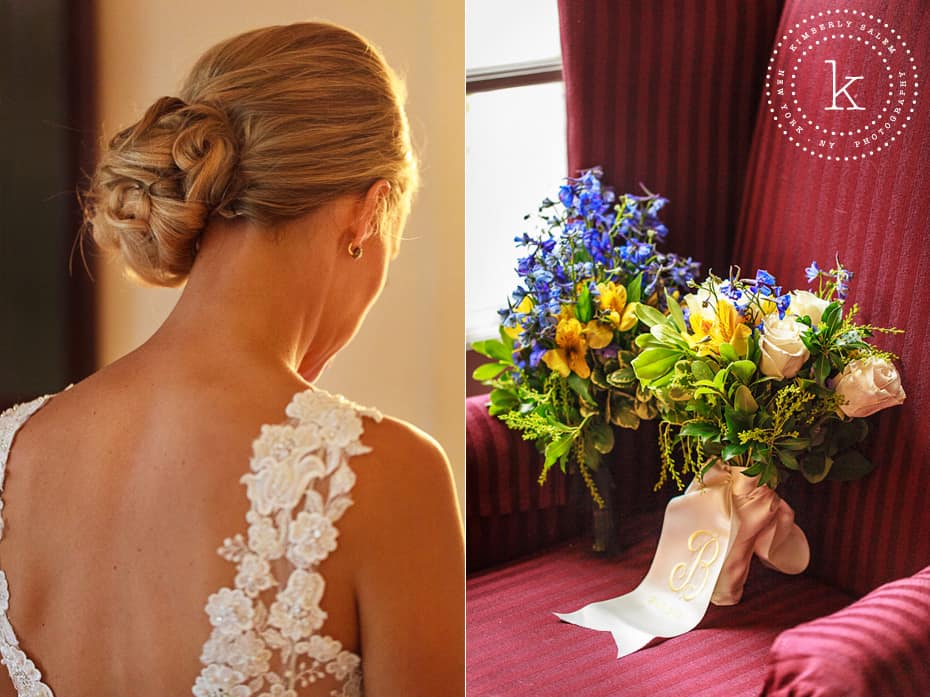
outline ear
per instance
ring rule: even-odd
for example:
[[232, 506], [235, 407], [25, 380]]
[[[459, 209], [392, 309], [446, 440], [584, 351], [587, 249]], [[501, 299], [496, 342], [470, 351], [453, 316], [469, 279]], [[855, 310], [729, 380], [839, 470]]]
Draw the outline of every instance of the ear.
[[359, 202], [352, 230], [352, 246], [360, 246], [373, 235], [377, 234], [377, 228], [381, 214], [382, 208], [391, 188], [390, 182], [381, 178], [371, 186]]

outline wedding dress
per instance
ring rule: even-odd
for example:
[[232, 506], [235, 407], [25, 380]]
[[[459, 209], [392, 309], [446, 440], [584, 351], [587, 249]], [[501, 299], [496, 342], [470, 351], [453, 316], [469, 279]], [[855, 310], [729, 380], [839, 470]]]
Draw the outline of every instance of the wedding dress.
[[[287, 421], [276, 425], [263, 425], [253, 445], [249, 472], [241, 477], [251, 505], [246, 518], [248, 532], [227, 538], [217, 552], [236, 566], [233, 586], [222, 588], [208, 598], [205, 607], [213, 630], [201, 653], [203, 667], [191, 692], [197, 697], [296, 697], [296, 689], [328, 678], [339, 686], [329, 692], [332, 697], [357, 697], [361, 695], [361, 658], [321, 631], [327, 616], [320, 606], [326, 583], [316, 567], [337, 548], [337, 522], [352, 503], [351, 492], [356, 478], [348, 459], [371, 450], [359, 441], [363, 431], [362, 416], [380, 420], [380, 414], [323, 391], [313, 388], [296, 393], [286, 408]], [[0, 569], [0, 660], [7, 668], [18, 697], [54, 697], [35, 664], [21, 649], [7, 614], [12, 595], [4, 572]], [[2, 491], [10, 449], [17, 430], [54, 395], [47, 395], [11, 408], [0, 415], [0, 495]], [[274, 560], [288, 561], [288, 578], [277, 578], [270, 565]], [[0, 497], [0, 539], [3, 533], [2, 502]]]

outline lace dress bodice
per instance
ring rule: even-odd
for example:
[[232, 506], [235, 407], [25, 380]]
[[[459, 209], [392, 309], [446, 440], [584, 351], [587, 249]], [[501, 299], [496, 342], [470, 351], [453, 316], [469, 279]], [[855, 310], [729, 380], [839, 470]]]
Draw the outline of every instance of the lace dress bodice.
[[[235, 566], [232, 583], [208, 597], [205, 609], [213, 629], [201, 652], [202, 670], [191, 691], [195, 697], [296, 697], [298, 688], [326, 680], [331, 684], [330, 697], [361, 697], [361, 658], [322, 631], [327, 616], [320, 606], [326, 583], [317, 566], [336, 549], [339, 531], [335, 525], [352, 503], [351, 492], [356, 479], [348, 460], [370, 449], [361, 443], [364, 416], [380, 421], [380, 414], [323, 391], [312, 388], [295, 394], [286, 408], [286, 422], [263, 426], [254, 442], [248, 472], [241, 477], [251, 506], [246, 518], [246, 531], [225, 539], [217, 552]], [[22, 650], [6, 614], [12, 597], [4, 572], [0, 569], [0, 660], [7, 668], [18, 697], [54, 697], [35, 663]], [[52, 395], [47, 395], [11, 408], [0, 416], [0, 490], [2, 494], [8, 456], [16, 432]], [[287, 578], [276, 576], [274, 569], [287, 568]], [[3, 533], [2, 501], [0, 497], [0, 539]]]

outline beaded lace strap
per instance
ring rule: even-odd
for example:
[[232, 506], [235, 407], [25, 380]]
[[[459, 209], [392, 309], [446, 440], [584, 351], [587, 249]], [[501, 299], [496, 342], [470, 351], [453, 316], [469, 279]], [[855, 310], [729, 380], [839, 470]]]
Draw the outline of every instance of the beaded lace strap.
[[[360, 442], [364, 415], [379, 421], [382, 415], [316, 389], [297, 393], [286, 408], [287, 423], [263, 426], [253, 446], [249, 472], [242, 477], [250, 503], [247, 532], [227, 539], [217, 552], [236, 566], [234, 585], [211, 595], [205, 607], [213, 629], [200, 657], [204, 667], [193, 688], [195, 697], [249, 697], [259, 695], [296, 697], [295, 689], [331, 677], [340, 685], [329, 693], [333, 697], [357, 697], [361, 695], [360, 657], [321, 631], [327, 616], [320, 606], [326, 583], [317, 568], [337, 547], [338, 530], [335, 524], [353, 503], [350, 494], [356, 480], [348, 459], [371, 450]], [[291, 563], [288, 577], [277, 578], [270, 563], [284, 559]]]

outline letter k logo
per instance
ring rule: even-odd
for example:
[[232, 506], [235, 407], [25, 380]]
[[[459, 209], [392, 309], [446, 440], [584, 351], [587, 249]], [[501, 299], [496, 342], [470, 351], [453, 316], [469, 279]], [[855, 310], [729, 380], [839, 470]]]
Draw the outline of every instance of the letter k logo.
[[[855, 81], [863, 79], [863, 76], [844, 76], [847, 81], [840, 89], [837, 89], [837, 79], [836, 60], [830, 59], [823, 62], [831, 64], [832, 72], [832, 105], [824, 109], [827, 110], [865, 110], [865, 108], [858, 106], [849, 93], [848, 89]], [[844, 107], [837, 106], [837, 97], [841, 94], [845, 95], [852, 106]]]

